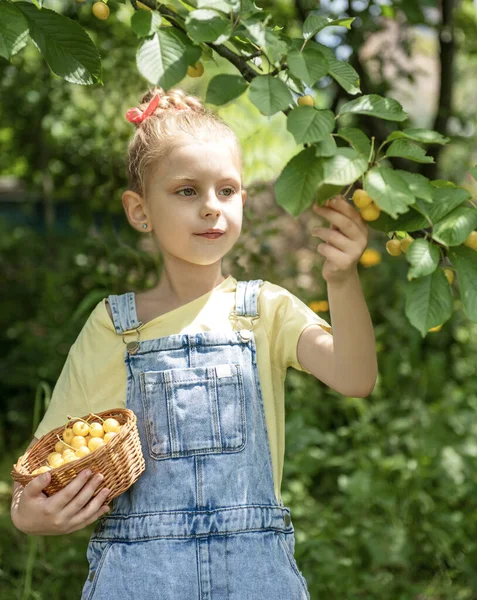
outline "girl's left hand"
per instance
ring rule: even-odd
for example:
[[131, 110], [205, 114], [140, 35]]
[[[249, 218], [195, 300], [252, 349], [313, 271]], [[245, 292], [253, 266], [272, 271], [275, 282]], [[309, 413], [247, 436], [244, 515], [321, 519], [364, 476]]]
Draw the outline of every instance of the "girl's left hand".
[[343, 196], [339, 195], [329, 200], [326, 206], [313, 205], [312, 209], [320, 216], [328, 220], [331, 224], [331, 228], [319, 227], [313, 227], [311, 235], [321, 237], [325, 242], [317, 245], [317, 251], [326, 257], [322, 272], [323, 278], [329, 283], [342, 282], [353, 274], [357, 272], [357, 264], [368, 244], [368, 226], [357, 211]]

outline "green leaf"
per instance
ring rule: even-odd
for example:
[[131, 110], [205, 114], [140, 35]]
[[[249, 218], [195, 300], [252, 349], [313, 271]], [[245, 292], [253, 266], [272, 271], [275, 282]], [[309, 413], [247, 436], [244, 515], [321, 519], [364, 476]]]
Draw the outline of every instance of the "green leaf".
[[334, 113], [329, 109], [318, 110], [310, 106], [298, 106], [291, 111], [288, 115], [287, 122], [287, 128], [294, 136], [297, 143], [310, 143], [322, 141], [334, 130], [335, 124]]
[[329, 158], [323, 159], [323, 163], [324, 183], [338, 185], [342, 186], [351, 184], [361, 177], [368, 167], [368, 161], [354, 149], [350, 148], [339, 148], [336, 154]]
[[251, 101], [260, 111], [266, 115], [272, 115], [287, 108], [289, 104], [293, 103], [293, 98], [289, 89], [285, 83], [275, 77], [268, 75], [254, 77], [249, 87], [249, 97]]
[[447, 214], [445, 218], [434, 225], [432, 232], [433, 239], [447, 246], [455, 246], [463, 244], [469, 235], [477, 226], [477, 209], [468, 207], [459, 207]]
[[391, 98], [387, 98], [374, 94], [359, 97], [343, 105], [340, 110], [338, 116], [349, 113], [358, 114], [362, 114], [377, 117], [385, 120], [396, 121], [404, 121], [408, 116], [399, 102]]
[[348, 62], [338, 60], [335, 55], [334, 50], [322, 44], [313, 41], [309, 41], [308, 45], [318, 49], [323, 53], [327, 60], [329, 65], [328, 74], [346, 91], [350, 94], [354, 95], [361, 92], [359, 75], [355, 70]]
[[403, 213], [407, 212], [409, 205], [414, 204], [415, 199], [406, 182], [397, 172], [390, 168], [380, 167], [375, 167], [368, 172], [365, 177], [364, 188], [379, 207], [394, 218]]
[[160, 14], [156, 11], [137, 10], [131, 17], [131, 28], [138, 38], [142, 38], [152, 36], [154, 33], [162, 28], [162, 19]]
[[329, 66], [327, 59], [321, 51], [317, 48], [308, 46], [301, 52], [298, 50], [292, 50], [288, 53], [287, 60], [288, 67], [291, 73], [305, 82], [308, 86], [312, 86], [321, 78], [327, 75]]
[[291, 159], [287, 164], [278, 178], [274, 186], [277, 203], [295, 217], [299, 215], [313, 203], [316, 191], [318, 187], [323, 181], [323, 174], [322, 159], [315, 157], [315, 149], [312, 147], [305, 149]]
[[333, 19], [323, 16], [322, 16], [312, 14], [307, 16], [303, 25], [303, 38], [307, 40], [315, 36], [322, 29], [329, 26], [342, 26], [350, 29], [355, 17], [351, 18], [346, 17], [344, 18]]
[[447, 187], [454, 188], [458, 187], [456, 184], [450, 181], [441, 179], [434, 179], [436, 180], [431, 180], [431, 184], [433, 187], [440, 188]]
[[159, 13], [155, 11], [138, 10], [131, 16], [131, 28], [138, 38], [142, 38], [152, 36], [154, 33], [162, 28], [162, 19]]
[[425, 150], [415, 143], [411, 141], [403, 139], [398, 139], [391, 143], [387, 150], [386, 155], [388, 157], [400, 157], [420, 163], [435, 163], [434, 158], [430, 156], [426, 156]]
[[418, 173], [413, 173], [403, 170], [395, 169], [396, 172], [404, 179], [413, 195], [418, 198], [421, 198], [427, 202], [432, 203], [433, 201], [433, 188], [429, 179]]
[[426, 144], [437, 144], [444, 145], [451, 141], [451, 139], [442, 135], [435, 131], [422, 128], [405, 128], [407, 129], [394, 131], [386, 137], [386, 142], [398, 139], [405, 138]]
[[208, 42], [218, 44], [222, 44], [229, 40], [233, 29], [230, 20], [214, 10], [206, 9], [192, 10], [184, 21], [187, 28], [187, 32], [194, 41], [199, 42]]
[[341, 190], [342, 186], [335, 185], [323, 183], [323, 184], [319, 186], [316, 192], [315, 196], [315, 200], [318, 205], [323, 205], [326, 200], [339, 194]]
[[315, 156], [320, 157], [326, 157], [333, 156], [337, 152], [338, 148], [334, 138], [332, 135], [328, 135], [322, 140], [324, 141], [319, 142], [314, 145], [316, 149]]
[[170, 27], [166, 27], [156, 32], [151, 39], [147, 39], [138, 47], [136, 59], [138, 69], [141, 75], [152, 84], [161, 86], [166, 91], [183, 79], [187, 72], [187, 67], [198, 60], [201, 55], [200, 47], [192, 45], [188, 37], [181, 32]]
[[453, 299], [450, 287], [442, 269], [436, 269], [432, 274], [412, 280], [406, 286], [406, 297], [405, 314], [410, 322], [421, 334], [424, 338], [429, 329], [442, 324], [452, 316], [453, 308]]
[[439, 250], [437, 246], [422, 238], [417, 238], [411, 244], [406, 254], [406, 259], [411, 265], [408, 274], [408, 280], [428, 275], [434, 272], [438, 266], [440, 257]]
[[11, 57], [17, 53], [27, 44], [29, 37], [29, 29], [28, 20], [20, 10], [12, 3], [2, 1], [0, 4], [0, 56], [4, 57], [6, 60], [10, 61]]
[[471, 198], [471, 194], [463, 188], [457, 187], [444, 187], [440, 188], [433, 188], [433, 202], [431, 205], [422, 203], [421, 201], [417, 201], [417, 205], [429, 218], [435, 224], [448, 214], [467, 200]]
[[429, 226], [427, 219], [418, 212], [411, 206], [407, 212], [399, 216], [396, 220], [386, 213], [387, 212], [382, 211], [378, 219], [368, 223], [371, 228], [386, 233], [397, 231], [414, 232]]
[[329, 75], [349, 94], [353, 95], [361, 93], [359, 76], [355, 69], [347, 62], [338, 60], [329, 61]]
[[223, 12], [227, 14], [234, 12], [240, 12], [241, 8], [241, 4], [240, 0], [197, 0], [197, 8], [200, 9], [208, 8]]
[[267, 24], [268, 21], [271, 17], [270, 13], [265, 19], [262, 14], [254, 14], [248, 18], [240, 20], [240, 26], [234, 32], [234, 39], [239, 32], [240, 34], [242, 27], [245, 32], [244, 36], [261, 48], [264, 54], [271, 64], [278, 64], [283, 56], [286, 56], [290, 46], [276, 34]]
[[238, 97], [248, 89], [248, 84], [241, 75], [225, 74], [219, 74], [212, 78], [209, 82], [206, 94], [205, 102], [217, 105], [222, 105]]
[[367, 135], [360, 129], [353, 127], [343, 127], [338, 130], [337, 135], [348, 142], [351, 146], [361, 154], [368, 159], [370, 155], [371, 151], [371, 142]]
[[44, 8], [40, 10], [28, 2], [16, 2], [15, 7], [21, 10], [28, 20], [30, 36], [50, 68], [56, 75], [71, 83], [82, 85], [91, 85], [95, 83], [103, 83], [101, 79], [101, 58], [94, 43], [81, 26], [76, 22], [52, 10]]
[[452, 263], [455, 267], [459, 284], [461, 298], [466, 313], [469, 319], [477, 323], [477, 251], [465, 246], [460, 246], [449, 249], [448, 256]]

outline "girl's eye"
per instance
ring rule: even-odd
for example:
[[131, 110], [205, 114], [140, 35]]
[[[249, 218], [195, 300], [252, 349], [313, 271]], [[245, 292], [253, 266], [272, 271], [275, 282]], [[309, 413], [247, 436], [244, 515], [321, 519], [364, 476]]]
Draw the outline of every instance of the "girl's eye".
[[[179, 190], [178, 194], [181, 194], [179, 193], [184, 192], [188, 190], [192, 190], [192, 188], [185, 188], [181, 190]], [[188, 194], [186, 194], [186, 196], [191, 196]]]
[[[230, 190], [231, 192], [231, 193], [226, 195], [226, 197], [230, 197], [235, 193], [235, 189], [231, 187], [227, 187], [229, 188], [224, 188], [224, 190]], [[188, 187], [190, 188], [185, 188], [176, 192], [179, 194], [186, 191], [191, 190], [193, 191], [193, 188]], [[186, 194], [185, 197], [191, 197], [191, 194]]]

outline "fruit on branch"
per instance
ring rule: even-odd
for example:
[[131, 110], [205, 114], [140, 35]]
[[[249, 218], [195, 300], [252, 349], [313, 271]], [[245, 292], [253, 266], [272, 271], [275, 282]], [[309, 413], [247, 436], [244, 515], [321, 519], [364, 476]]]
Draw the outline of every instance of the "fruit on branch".
[[464, 243], [464, 245], [465, 245], [475, 250], [477, 250], [477, 230], [473, 231], [472, 231], [466, 239]]
[[355, 206], [361, 209], [366, 207], [370, 205], [373, 201], [367, 192], [361, 189], [356, 189], [352, 197], [353, 203], [354, 201]]
[[401, 248], [404, 253], [408, 253], [407, 252], [411, 244], [413, 243], [414, 239], [413, 237], [407, 236], [400, 241]]
[[194, 66], [189, 66], [187, 69], [187, 74], [191, 77], [201, 77], [204, 72], [204, 66], [201, 61], [197, 61]]
[[95, 17], [101, 20], [105, 20], [109, 17], [110, 13], [110, 10], [108, 6], [102, 1], [98, 1], [93, 4], [93, 6], [92, 11]]
[[360, 209], [360, 214], [364, 221], [374, 221], [378, 219], [380, 215], [381, 211], [379, 207], [373, 201], [369, 205], [364, 207], [365, 208]]
[[397, 239], [392, 239], [387, 241], [386, 245], [386, 249], [388, 253], [392, 256], [398, 256], [402, 254], [401, 242]]
[[304, 105], [313, 107], [315, 105], [315, 101], [311, 95], [306, 95], [298, 98], [297, 104], [301, 106], [305, 106]]

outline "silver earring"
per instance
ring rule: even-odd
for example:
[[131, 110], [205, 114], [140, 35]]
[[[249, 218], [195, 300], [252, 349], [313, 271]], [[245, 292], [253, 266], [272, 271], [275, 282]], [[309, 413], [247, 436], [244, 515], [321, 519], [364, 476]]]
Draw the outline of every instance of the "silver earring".
[[147, 229], [147, 225], [145, 222], [143, 225], [144, 230], [145, 229]]

